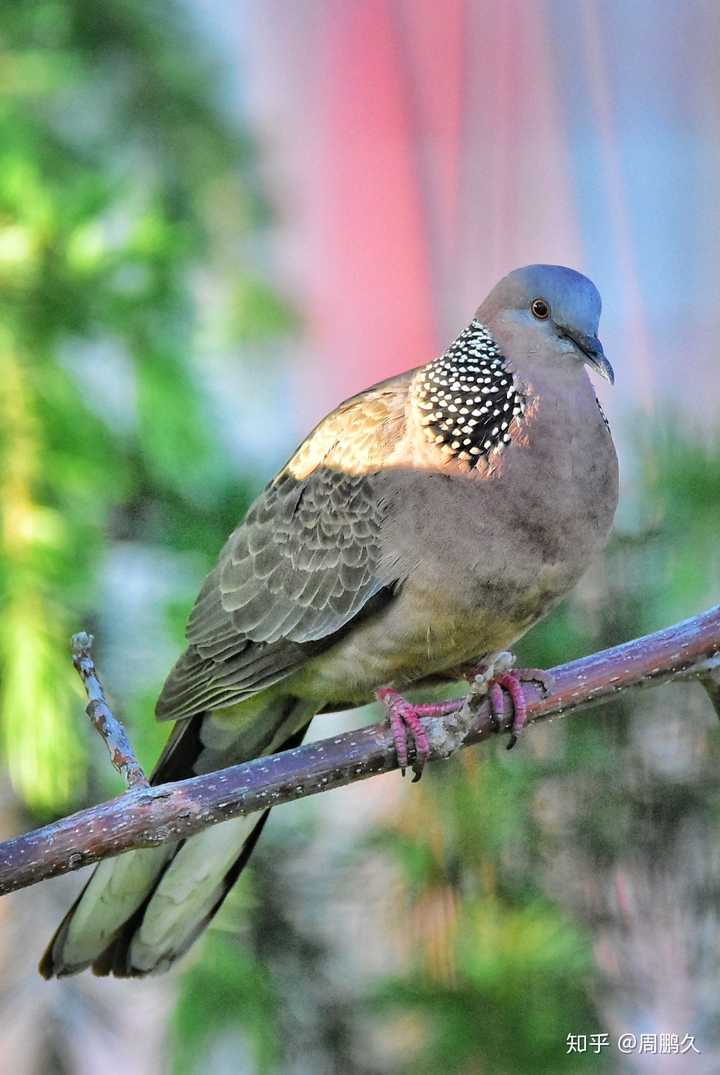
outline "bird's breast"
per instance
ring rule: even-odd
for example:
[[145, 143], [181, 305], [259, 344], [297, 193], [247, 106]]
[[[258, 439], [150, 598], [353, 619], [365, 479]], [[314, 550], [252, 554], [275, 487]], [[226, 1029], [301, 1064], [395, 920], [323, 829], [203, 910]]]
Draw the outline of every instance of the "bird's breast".
[[391, 682], [401, 687], [459, 666], [497, 650], [508, 648], [572, 588], [608, 535], [617, 502], [617, 467], [614, 450], [588, 381], [589, 399], [580, 399], [579, 413], [567, 415], [551, 398], [546, 409], [538, 408], [535, 427], [529, 423], [522, 443], [508, 444], [492, 477], [481, 477], [471, 469], [391, 468], [374, 476], [375, 492], [388, 506], [383, 526], [380, 571], [394, 596], [380, 611], [358, 619], [340, 641], [308, 664], [302, 675], [306, 689], [340, 701], [366, 701], [377, 686]]

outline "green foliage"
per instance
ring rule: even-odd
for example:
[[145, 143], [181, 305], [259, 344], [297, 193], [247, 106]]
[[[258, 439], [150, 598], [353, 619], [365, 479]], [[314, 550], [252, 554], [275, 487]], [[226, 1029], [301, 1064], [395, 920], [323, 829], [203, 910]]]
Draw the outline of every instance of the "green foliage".
[[264, 280], [251, 276], [247, 276], [238, 281], [232, 304], [234, 312], [229, 327], [230, 337], [240, 342], [249, 339], [260, 340], [276, 336], [279, 328], [288, 331], [297, 327], [297, 319]]
[[173, 1075], [196, 1075], [206, 1069], [206, 1059], [214, 1041], [223, 1031], [236, 1040], [239, 1031], [244, 1031], [243, 1040], [249, 1043], [250, 1053], [246, 1069], [261, 1075], [274, 1071], [279, 1054], [279, 1044], [276, 1021], [272, 1018], [278, 1002], [270, 973], [261, 961], [239, 941], [212, 930], [204, 944], [202, 960], [194, 965], [183, 977], [171, 1027], [171, 1045], [174, 1057]]
[[[23, 4], [10, 0], [0, 15], [1, 98], [0, 103], [0, 491], [0, 578], [3, 612], [0, 633], [0, 729], [13, 784], [28, 806], [41, 813], [61, 809], [84, 796], [86, 736], [68, 657], [68, 636], [86, 623], [95, 599], [94, 582], [108, 533], [132, 530], [132, 538], [215, 550], [248, 498], [249, 486], [230, 495], [231, 480], [192, 356], [196, 316], [191, 270], [197, 263], [212, 264], [214, 245], [261, 223], [268, 215], [256, 190], [250, 141], [231, 124], [207, 87], [218, 82], [210, 57], [204, 56], [182, 7], [170, 0], [151, 5], [129, 0], [101, 6], [82, 0]], [[222, 317], [264, 337], [290, 324], [282, 305], [259, 280], [247, 281], [237, 264], [222, 268], [243, 304], [229, 300]], [[117, 393], [111, 352], [130, 387], [121, 420], [107, 405]], [[207, 507], [225, 500], [229, 509], [208, 526]], [[217, 217], [218, 201], [231, 221]]]
[[[593, 964], [587, 934], [543, 894], [533, 879], [540, 837], [532, 805], [543, 774], [527, 754], [517, 750], [511, 764], [504, 750], [482, 758], [461, 757], [427, 774], [421, 804], [408, 804], [410, 819], [376, 833], [370, 846], [391, 856], [398, 865], [418, 931], [418, 953], [403, 976], [390, 978], [371, 996], [373, 1010], [384, 1019], [412, 1015], [418, 1022], [419, 1050], [407, 1056], [405, 1071], [469, 1073], [481, 1070], [503, 1073], [573, 1071], [573, 1057], [565, 1054], [565, 1037], [573, 1028], [597, 1026], [597, 1017], [585, 988]], [[450, 908], [438, 935], [434, 926], [438, 907]]]
[[575, 1070], [574, 1057], [566, 1055], [565, 1042], [568, 1026], [593, 1026], [593, 1014], [585, 993], [585, 982], [591, 968], [588, 941], [546, 901], [528, 899], [522, 908], [490, 897], [480, 901], [465, 900], [458, 919], [454, 974], [449, 981], [414, 968], [412, 976], [385, 985], [375, 997], [374, 1006], [385, 1018], [399, 1012], [417, 1017], [424, 1045], [419, 1056], [410, 1056], [401, 1070], [432, 1075], [440, 1070], [456, 1073], [486, 1070], [501, 1075], [519, 1072], [552, 1073]]

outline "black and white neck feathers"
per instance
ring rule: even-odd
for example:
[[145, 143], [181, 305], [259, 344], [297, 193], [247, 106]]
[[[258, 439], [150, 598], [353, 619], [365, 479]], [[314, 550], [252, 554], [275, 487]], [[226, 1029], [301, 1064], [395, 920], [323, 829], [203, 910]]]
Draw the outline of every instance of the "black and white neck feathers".
[[473, 320], [460, 334], [443, 355], [421, 369], [416, 376], [414, 387], [415, 401], [422, 414], [421, 421], [430, 440], [451, 454], [474, 465], [498, 452], [511, 441], [511, 423], [523, 415], [526, 402], [520, 391], [513, 372], [487, 328], [477, 320]]

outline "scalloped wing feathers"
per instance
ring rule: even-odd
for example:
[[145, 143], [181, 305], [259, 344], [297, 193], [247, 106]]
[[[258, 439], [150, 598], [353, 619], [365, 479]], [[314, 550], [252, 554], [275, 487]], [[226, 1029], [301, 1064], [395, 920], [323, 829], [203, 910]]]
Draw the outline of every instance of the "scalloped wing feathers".
[[205, 582], [190, 617], [187, 633], [189, 647], [170, 673], [155, 710], [161, 719], [177, 719], [210, 709], [231, 705], [286, 678], [313, 654], [324, 648], [392, 580], [379, 577], [382, 523], [388, 506], [375, 490], [371, 474], [391, 452], [403, 430], [407, 380], [404, 376], [383, 388], [342, 405], [314, 431], [274, 481], [268, 485], [224, 547], [218, 563]]

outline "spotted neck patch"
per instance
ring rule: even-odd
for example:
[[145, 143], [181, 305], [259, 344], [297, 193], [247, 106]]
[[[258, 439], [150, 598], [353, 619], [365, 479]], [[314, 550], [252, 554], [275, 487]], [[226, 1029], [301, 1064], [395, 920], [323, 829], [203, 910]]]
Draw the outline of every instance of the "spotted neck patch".
[[488, 329], [474, 319], [441, 356], [420, 370], [415, 381], [416, 403], [422, 413], [421, 420], [431, 441], [455, 456], [476, 465], [511, 441], [511, 422], [524, 414], [526, 401], [520, 392], [514, 375]]

